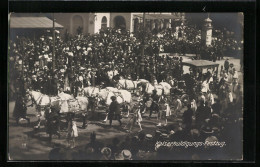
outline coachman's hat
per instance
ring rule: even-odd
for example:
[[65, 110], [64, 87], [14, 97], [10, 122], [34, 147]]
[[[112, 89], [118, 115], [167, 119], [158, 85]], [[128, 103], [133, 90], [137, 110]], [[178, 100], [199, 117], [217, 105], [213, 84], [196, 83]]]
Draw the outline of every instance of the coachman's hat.
[[113, 100], [116, 100], [116, 98], [117, 97], [113, 96], [112, 95], [111, 100], [115, 101]]

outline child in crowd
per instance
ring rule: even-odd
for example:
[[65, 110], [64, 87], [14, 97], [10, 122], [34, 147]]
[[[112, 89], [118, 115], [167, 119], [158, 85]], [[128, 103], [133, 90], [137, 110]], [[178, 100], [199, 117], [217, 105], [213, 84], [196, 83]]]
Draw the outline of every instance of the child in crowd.
[[69, 116], [68, 127], [68, 132], [67, 137], [68, 143], [68, 147], [73, 148], [75, 147], [75, 138], [78, 137], [78, 132], [77, 128], [76, 121], [74, 121], [74, 117], [73, 114], [70, 118]]

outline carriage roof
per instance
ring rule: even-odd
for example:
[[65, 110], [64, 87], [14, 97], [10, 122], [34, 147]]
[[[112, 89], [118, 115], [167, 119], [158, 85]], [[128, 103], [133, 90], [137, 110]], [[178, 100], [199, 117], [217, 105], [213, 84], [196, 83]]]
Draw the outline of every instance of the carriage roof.
[[193, 60], [191, 61], [183, 62], [183, 65], [185, 65], [197, 68], [203, 68], [218, 67], [219, 65], [220, 64], [211, 61], [203, 60]]

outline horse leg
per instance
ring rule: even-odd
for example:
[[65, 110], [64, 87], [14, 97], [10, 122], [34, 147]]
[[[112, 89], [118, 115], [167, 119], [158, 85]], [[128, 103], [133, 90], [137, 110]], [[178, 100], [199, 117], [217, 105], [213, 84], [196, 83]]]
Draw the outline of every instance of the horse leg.
[[51, 143], [52, 139], [52, 133], [50, 133], [49, 136], [49, 140]]
[[153, 110], [152, 106], [151, 108], [150, 106], [150, 111], [149, 118], [151, 118]]
[[86, 122], [87, 118], [87, 113], [83, 113], [82, 116], [83, 121], [82, 128], [85, 129], [87, 125], [87, 120]]
[[103, 122], [106, 122], [108, 118], [108, 114], [107, 113], [105, 120], [104, 118]]
[[38, 115], [37, 125], [33, 128], [38, 129], [40, 129], [41, 121], [40, 115], [39, 117]]

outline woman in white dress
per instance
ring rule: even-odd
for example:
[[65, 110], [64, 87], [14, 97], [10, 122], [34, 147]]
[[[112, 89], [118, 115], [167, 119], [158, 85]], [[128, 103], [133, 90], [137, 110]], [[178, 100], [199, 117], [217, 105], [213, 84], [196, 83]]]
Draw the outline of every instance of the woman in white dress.
[[159, 121], [157, 126], [161, 126], [162, 124], [162, 119], [165, 119], [165, 123], [164, 126], [167, 126], [167, 118], [171, 116], [171, 110], [169, 104], [170, 103], [168, 103], [166, 98], [164, 98], [163, 103], [162, 109], [160, 109], [159, 117], [158, 121]]

